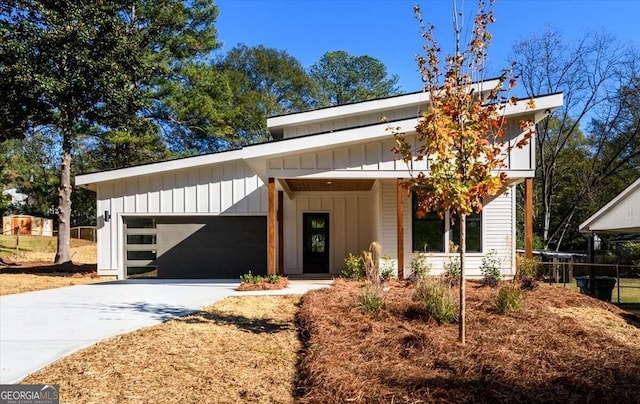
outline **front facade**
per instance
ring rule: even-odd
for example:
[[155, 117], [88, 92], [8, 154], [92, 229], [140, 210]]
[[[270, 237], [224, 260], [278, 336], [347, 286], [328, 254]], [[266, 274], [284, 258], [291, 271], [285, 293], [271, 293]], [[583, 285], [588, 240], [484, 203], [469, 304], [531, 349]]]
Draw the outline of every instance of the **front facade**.
[[[417, 93], [271, 118], [267, 122], [275, 141], [231, 151], [78, 176], [75, 183], [96, 191], [98, 218], [98, 271], [100, 275], [117, 275], [120, 279], [138, 276], [156, 276], [166, 278], [219, 278], [234, 277], [250, 271], [255, 274], [273, 272], [286, 274], [325, 273], [339, 275], [344, 268], [344, 257], [367, 249], [372, 241], [381, 242], [383, 255], [406, 276], [410, 273], [411, 261], [417, 254], [426, 254], [435, 274], [454, 256], [451, 245], [457, 243], [457, 231], [448, 221], [429, 216], [420, 219], [414, 216], [412, 197], [402, 189], [402, 182], [418, 170], [428, 171], [427, 162], [413, 162], [412, 170], [391, 151], [395, 143], [387, 127], [398, 127], [410, 136], [416, 126], [418, 113], [427, 104], [426, 93]], [[511, 274], [515, 257], [515, 185], [534, 175], [535, 151], [531, 143], [522, 149], [512, 149], [506, 171], [510, 181], [506, 191], [487, 202], [481, 215], [469, 218], [468, 227], [468, 274], [478, 277], [481, 258], [492, 250], [497, 251], [505, 275]], [[522, 119], [539, 120], [562, 103], [562, 94], [537, 97], [533, 110], [524, 101], [506, 108], [508, 139], [515, 144], [523, 135], [517, 123]], [[496, 83], [484, 82], [484, 88], [489, 89]]]

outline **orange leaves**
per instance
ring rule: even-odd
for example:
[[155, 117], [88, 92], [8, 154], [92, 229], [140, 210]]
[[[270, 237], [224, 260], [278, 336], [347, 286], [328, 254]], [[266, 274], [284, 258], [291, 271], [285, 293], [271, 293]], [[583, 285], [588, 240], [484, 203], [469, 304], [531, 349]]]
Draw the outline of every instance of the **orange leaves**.
[[535, 109], [536, 107], [535, 101], [534, 100], [532, 96], [527, 103], [527, 106], [532, 109]]

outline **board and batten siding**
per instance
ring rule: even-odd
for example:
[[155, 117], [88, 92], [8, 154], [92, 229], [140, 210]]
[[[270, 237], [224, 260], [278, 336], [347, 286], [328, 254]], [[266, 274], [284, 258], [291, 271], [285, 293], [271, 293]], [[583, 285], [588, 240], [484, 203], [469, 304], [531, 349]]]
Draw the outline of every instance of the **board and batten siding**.
[[[513, 231], [514, 221], [515, 188], [510, 188], [508, 192], [496, 197], [485, 205], [483, 210], [482, 235], [483, 253], [467, 253], [467, 276], [478, 279], [481, 275], [480, 268], [482, 257], [491, 250], [496, 250], [502, 265], [502, 272], [504, 276], [513, 275], [513, 263], [515, 251], [515, 236]], [[382, 254], [389, 254], [393, 260], [397, 259], [397, 180], [380, 180], [381, 200], [381, 225], [380, 240], [382, 247]], [[412, 219], [411, 198], [407, 195], [404, 200], [404, 251], [405, 259], [404, 270], [407, 277], [410, 273], [411, 261], [415, 255], [412, 249]], [[427, 253], [427, 260], [431, 267], [431, 274], [440, 274], [443, 270], [444, 264], [458, 254], [440, 253]], [[449, 231], [448, 224], [444, 230]]]
[[349, 253], [358, 255], [362, 251], [368, 248], [373, 239], [373, 192], [297, 192], [294, 199], [285, 198], [284, 205], [285, 259], [285, 274], [300, 274], [303, 270], [303, 212], [328, 212], [330, 219], [330, 273], [339, 275], [344, 268], [344, 260]]
[[[156, 175], [148, 175], [100, 184], [97, 189], [98, 229], [98, 269], [101, 275], [117, 275], [116, 270], [122, 261], [122, 216], [130, 215], [149, 216], [174, 215], [266, 215], [268, 209], [267, 190], [261, 179], [242, 161], [237, 161], [197, 168], [160, 173]], [[104, 211], [110, 212], [111, 219], [105, 223]]]

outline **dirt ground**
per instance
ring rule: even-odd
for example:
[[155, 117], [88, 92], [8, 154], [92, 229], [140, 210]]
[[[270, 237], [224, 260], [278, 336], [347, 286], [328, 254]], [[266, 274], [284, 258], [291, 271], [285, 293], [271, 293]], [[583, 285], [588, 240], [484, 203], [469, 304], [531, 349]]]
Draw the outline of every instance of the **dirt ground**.
[[355, 308], [357, 298], [362, 289], [362, 283], [338, 281], [334, 288], [312, 292], [304, 296], [299, 315], [304, 347], [298, 375], [297, 394], [301, 402], [421, 403], [438, 402], [637, 402], [640, 389], [640, 324], [636, 318], [614, 306], [568, 290], [542, 285], [535, 291], [525, 291], [522, 311], [514, 314], [499, 314], [495, 309], [496, 290], [473, 283], [468, 283], [467, 316], [467, 345], [457, 343], [458, 324], [440, 325], [425, 316], [412, 299], [413, 287], [397, 283], [385, 294], [386, 308], [378, 314], [368, 314]]
[[61, 402], [70, 403], [98, 402], [102, 403], [147, 402], [162, 403], [231, 402], [292, 403], [298, 353], [301, 347], [295, 328], [294, 318], [298, 308], [299, 296], [245, 296], [228, 298], [194, 315], [173, 320], [159, 325], [109, 339], [65, 358], [26, 378], [22, 383], [60, 383]]

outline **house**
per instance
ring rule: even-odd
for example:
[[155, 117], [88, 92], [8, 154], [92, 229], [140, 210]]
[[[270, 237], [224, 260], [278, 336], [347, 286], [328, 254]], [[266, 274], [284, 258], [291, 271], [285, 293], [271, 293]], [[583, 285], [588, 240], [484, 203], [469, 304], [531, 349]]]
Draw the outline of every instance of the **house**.
[[[98, 219], [98, 274], [117, 275], [120, 279], [145, 274], [168, 278], [214, 278], [235, 277], [245, 272], [294, 274], [311, 273], [341, 274], [348, 253], [358, 254], [374, 240], [381, 242], [382, 250], [405, 275], [409, 275], [411, 260], [418, 251], [428, 254], [433, 271], [438, 271], [453, 255], [448, 244], [457, 233], [449, 221], [430, 216], [419, 219], [413, 215], [412, 198], [400, 186], [411, 174], [410, 168], [390, 151], [396, 143], [387, 128], [391, 125], [411, 135], [428, 100], [428, 93], [409, 94], [268, 118], [267, 125], [274, 140], [229, 151], [77, 176], [75, 182], [96, 192]], [[515, 185], [534, 176], [535, 153], [534, 143], [520, 149], [513, 149], [507, 161], [508, 186], [503, 193], [487, 201], [482, 214], [468, 218], [468, 267], [470, 276], [478, 276], [481, 259], [490, 250], [497, 250], [505, 274], [511, 273], [515, 259]], [[539, 120], [562, 105], [562, 93], [536, 97], [533, 110], [525, 100], [506, 107], [507, 135], [513, 145], [523, 136], [517, 123], [523, 119]], [[473, 84], [477, 94], [495, 87], [496, 80]], [[413, 169], [428, 170], [428, 163], [415, 161]]]
[[640, 177], [630, 185], [608, 203], [586, 220], [579, 227], [580, 233], [606, 233], [621, 234], [640, 233]]

